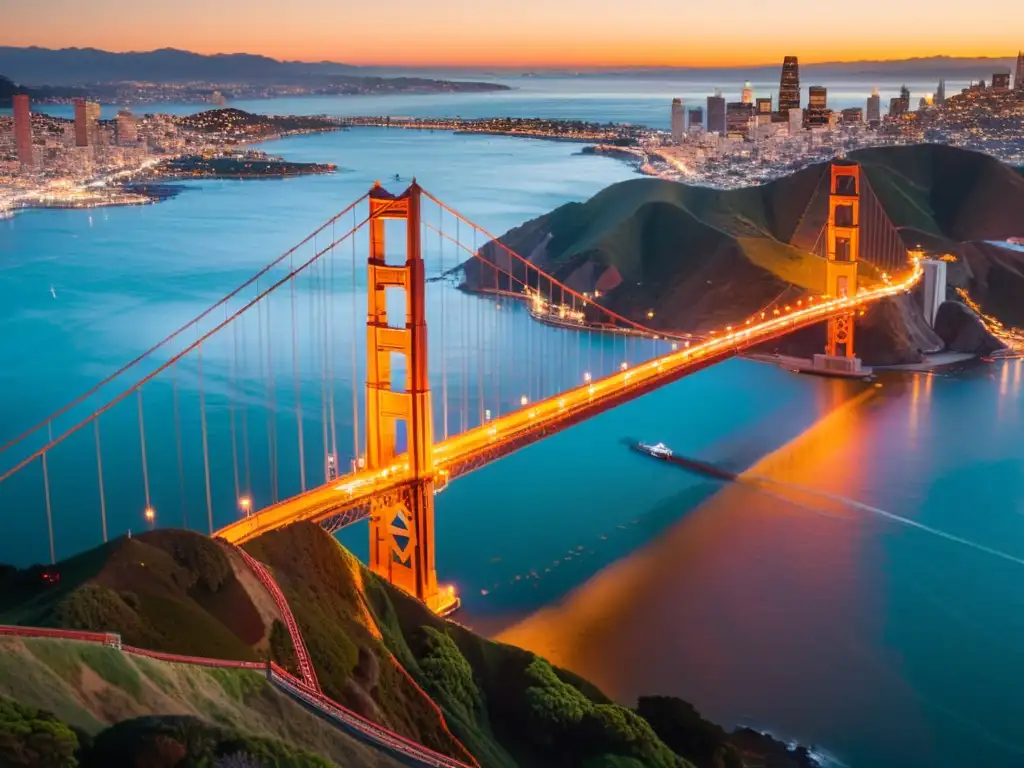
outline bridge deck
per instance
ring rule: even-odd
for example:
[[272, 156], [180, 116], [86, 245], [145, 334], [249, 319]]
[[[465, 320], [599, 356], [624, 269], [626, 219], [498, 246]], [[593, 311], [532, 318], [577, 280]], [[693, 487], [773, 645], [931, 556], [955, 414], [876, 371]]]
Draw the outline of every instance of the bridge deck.
[[[525, 407], [435, 445], [433, 455], [437, 472], [453, 479], [578, 422], [735, 355], [752, 346], [782, 336], [850, 310], [855, 305], [868, 303], [906, 291], [919, 280], [922, 271], [917, 263], [912, 274], [905, 280], [861, 293], [854, 299], [835, 299], [757, 323], [664, 356]], [[384, 469], [359, 471], [264, 509], [221, 529], [216, 535], [237, 544], [297, 521], [320, 521], [347, 512], [346, 524], [369, 516], [372, 500], [409, 483], [408, 461], [404, 455]]]

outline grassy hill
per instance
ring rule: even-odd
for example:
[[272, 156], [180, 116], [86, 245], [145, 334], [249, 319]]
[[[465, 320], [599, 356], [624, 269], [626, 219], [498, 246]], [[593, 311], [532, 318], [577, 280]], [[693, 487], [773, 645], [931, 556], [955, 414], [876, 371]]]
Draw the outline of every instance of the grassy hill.
[[[12, 702], [34, 711], [46, 713], [71, 731], [78, 748], [97, 742], [108, 759], [111, 751], [128, 749], [128, 742], [140, 741], [140, 734], [173, 723], [190, 730], [218, 731], [222, 740], [264, 738], [279, 744], [284, 751], [311, 758], [317, 755], [333, 764], [393, 768], [400, 764], [328, 725], [269, 684], [261, 672], [202, 668], [131, 656], [113, 649], [68, 640], [0, 638], [0, 765], [47, 766], [49, 762], [16, 762], [5, 748], [3, 711]], [[99, 760], [99, 753], [91, 759], [81, 758], [81, 765], [117, 765], [132, 764], [111, 759]], [[111, 734], [111, 726], [118, 725], [118, 730]]]
[[[546, 767], [620, 768], [737, 768], [763, 764], [768, 754], [780, 768], [808, 768], [809, 759], [757, 734], [728, 734], [679, 699], [653, 697], [630, 709], [614, 703], [588, 682], [524, 650], [485, 639], [457, 624], [439, 619], [420, 604], [374, 576], [319, 527], [304, 523], [268, 534], [246, 545], [247, 551], [270, 566], [302, 630], [324, 691], [339, 702], [431, 748], [487, 768]], [[133, 740], [190, 739], [191, 730], [223, 726], [225, 733], [202, 735], [201, 743], [229, 745], [254, 734], [272, 737], [289, 748], [301, 748], [343, 765], [377, 765], [341, 752], [347, 745], [333, 741], [285, 700], [256, 673], [214, 671], [127, 657], [113, 650], [53, 641], [7, 640], [0, 643], [0, 695], [48, 713], [90, 737], [111, 724], [129, 721]], [[229, 548], [191, 532], [159, 531], [131, 540], [119, 540], [56, 565], [61, 581], [47, 586], [36, 569], [6, 572], [1, 620], [116, 631], [147, 638], [169, 652], [209, 655], [225, 651], [230, 636], [236, 650], [258, 656], [255, 630], [241, 638], [243, 609], [212, 596], [236, 580], [232, 600], [262, 610], [234, 568], [236, 556]], [[183, 625], [173, 632], [153, 614], [169, 607], [180, 615], [205, 613], [207, 624]], [[194, 718], [186, 722], [137, 720], [153, 715]], [[123, 595], [127, 575], [134, 576], [135, 599]], [[105, 597], [85, 599], [97, 590]]]
[[[612, 185], [583, 203], [570, 203], [504, 234], [501, 241], [576, 290], [603, 293], [601, 302], [610, 309], [645, 322], [648, 311], [655, 311], [650, 324], [665, 330], [700, 331], [743, 320], [769, 304], [809, 293], [825, 292], [825, 260], [810, 252], [826, 219], [828, 202], [828, 164], [818, 164], [764, 185], [732, 190], [717, 190], [642, 177]], [[1013, 325], [1014, 312], [1024, 313], [1024, 257], [1000, 255], [969, 246], [973, 242], [1023, 235], [1020, 213], [1024, 208], [1024, 176], [987, 155], [939, 145], [870, 148], [851, 153], [850, 158], [861, 163], [869, 187], [907, 246], [921, 245], [962, 255], [963, 265], [951, 269], [951, 281], [968, 289], [985, 310]], [[899, 336], [915, 337], [916, 328], [903, 333], [884, 317], [875, 320], [883, 345], [900, 346]], [[493, 272], [476, 263], [465, 264], [467, 287], [487, 286]], [[878, 279], [879, 270], [862, 261], [859, 280], [866, 285]], [[505, 267], [500, 251], [489, 243], [481, 253]]]
[[283, 667], [295, 663], [290, 639], [272, 600], [235, 552], [210, 539], [183, 531], [161, 530], [130, 538], [122, 537], [59, 564], [60, 581], [51, 584], [42, 579], [43, 568], [20, 571], [0, 568], [0, 623], [85, 629], [118, 629], [124, 643], [154, 650], [237, 660], [262, 660], [269, 655]]

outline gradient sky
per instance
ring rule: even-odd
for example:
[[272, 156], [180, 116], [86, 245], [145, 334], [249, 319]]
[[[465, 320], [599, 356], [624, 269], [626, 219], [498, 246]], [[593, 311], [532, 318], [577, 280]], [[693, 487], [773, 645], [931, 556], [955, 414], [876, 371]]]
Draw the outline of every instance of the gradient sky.
[[847, 2], [816, 0], [631, 0], [299, 0], [141, 0], [1, 0], [0, 45], [88, 46], [117, 51], [174, 47], [205, 53], [228, 52], [260, 53], [282, 59], [330, 60], [355, 64], [505, 66], [727, 66], [777, 62], [784, 54], [798, 54], [802, 62], [900, 58], [941, 54], [959, 56], [1011, 56], [1024, 44], [1024, 28], [1012, 20], [1020, 18], [1018, 0], [991, 0], [975, 7], [951, 0], [851, 0]]

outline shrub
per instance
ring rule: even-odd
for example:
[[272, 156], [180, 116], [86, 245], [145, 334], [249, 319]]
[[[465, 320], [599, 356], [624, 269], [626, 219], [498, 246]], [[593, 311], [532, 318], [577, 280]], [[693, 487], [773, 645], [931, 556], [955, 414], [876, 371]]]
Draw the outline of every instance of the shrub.
[[56, 719], [52, 714], [21, 705], [4, 697], [0, 697], [0, 765], [12, 767], [39, 768], [72, 768], [77, 765], [75, 754], [79, 746], [77, 735], [65, 724]]
[[637, 713], [647, 721], [661, 740], [676, 753], [700, 765], [712, 765], [724, 768], [742, 768], [742, 761], [736, 749], [729, 744], [726, 732], [719, 726], [703, 718], [692, 704], [676, 697], [662, 696], [651, 696], [638, 699]]
[[142, 635], [142, 627], [136, 612], [116, 591], [94, 583], [87, 583], [73, 591], [57, 604], [53, 616], [56, 625], [70, 629], [92, 631], [117, 631], [127, 635]]
[[216, 668], [208, 668], [204, 671], [211, 677], [218, 682], [227, 695], [236, 701], [244, 703], [251, 697], [261, 692], [267, 687], [268, 683], [264, 676], [251, 670], [222, 669]]
[[82, 755], [82, 768], [105, 768], [122, 765], [144, 765], [148, 768], [160, 768], [184, 765], [218, 765], [223, 760], [232, 761], [226, 765], [239, 765], [239, 760], [250, 759], [245, 765], [271, 765], [283, 768], [331, 768], [332, 764], [318, 755], [297, 749], [280, 741], [244, 735], [232, 729], [209, 724], [190, 716], [166, 716], [162, 717], [143, 717], [121, 722], [105, 730], [97, 736], [91, 749]]
[[482, 697], [475, 681], [472, 668], [455, 643], [448, 635], [428, 626], [423, 626], [421, 630], [423, 637], [423, 649], [419, 657], [419, 665], [427, 687], [432, 695], [445, 701], [447, 705], [458, 709], [461, 717], [471, 723], [476, 722], [478, 712], [482, 705]]

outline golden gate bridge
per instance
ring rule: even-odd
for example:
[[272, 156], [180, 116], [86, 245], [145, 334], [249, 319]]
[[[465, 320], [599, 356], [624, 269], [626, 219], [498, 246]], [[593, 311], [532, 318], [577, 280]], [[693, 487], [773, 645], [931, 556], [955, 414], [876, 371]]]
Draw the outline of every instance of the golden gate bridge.
[[[560, 430], [782, 335], [822, 322], [828, 324], [828, 355], [852, 359], [854, 316], [861, 307], [911, 289], [921, 276], [921, 265], [909, 256], [856, 163], [836, 161], [830, 165], [826, 219], [814, 241], [826, 264], [824, 290], [700, 336], [646, 325], [605, 307], [611, 297], [574, 291], [415, 183], [396, 196], [379, 184], [223, 298], [43, 421], [0, 446], [0, 511], [35, 526], [51, 561], [139, 524], [199, 528], [236, 545], [297, 521], [313, 521], [332, 531], [369, 519], [371, 569], [443, 614], [459, 604], [453, 589], [439, 584], [435, 559], [434, 495], [453, 480]], [[858, 286], [857, 262], [864, 242], [873, 244], [865, 259], [893, 270], [893, 278]], [[442, 277], [461, 274], [465, 291], [454, 291]]]

